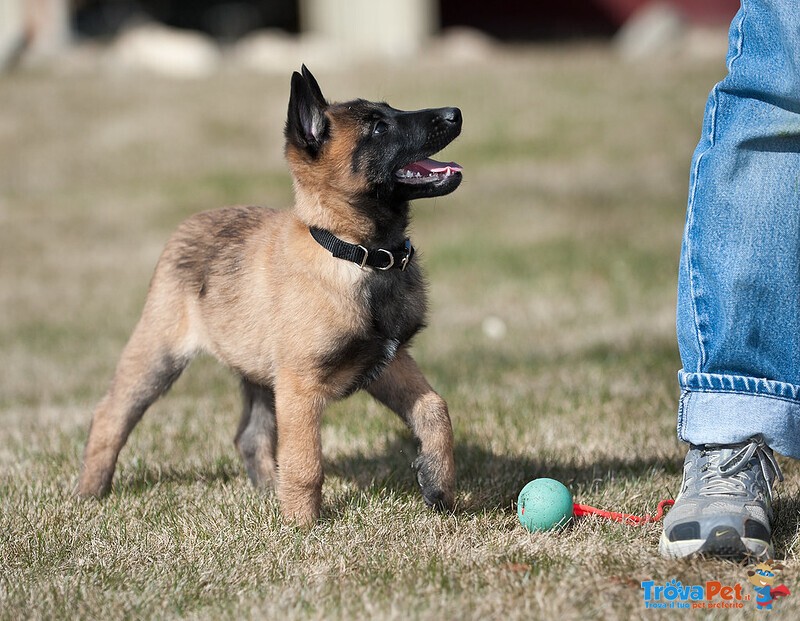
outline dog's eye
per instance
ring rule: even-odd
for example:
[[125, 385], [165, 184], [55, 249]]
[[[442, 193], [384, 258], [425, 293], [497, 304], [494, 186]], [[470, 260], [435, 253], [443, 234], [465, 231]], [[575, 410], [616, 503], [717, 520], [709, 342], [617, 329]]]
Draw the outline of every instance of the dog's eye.
[[389, 128], [388, 124], [382, 120], [378, 120], [375, 124], [373, 130], [373, 135], [381, 135], [387, 132]]

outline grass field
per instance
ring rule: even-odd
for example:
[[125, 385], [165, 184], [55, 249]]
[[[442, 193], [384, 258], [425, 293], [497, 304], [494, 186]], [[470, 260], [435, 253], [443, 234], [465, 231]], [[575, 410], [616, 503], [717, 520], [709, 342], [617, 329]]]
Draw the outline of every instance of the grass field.
[[[176, 82], [143, 76], [27, 71], [0, 79], [0, 619], [520, 619], [649, 618], [640, 582], [700, 584], [714, 579], [752, 593], [742, 566], [719, 561], [666, 562], [657, 555], [658, 524], [635, 528], [587, 518], [563, 534], [528, 534], [515, 519], [515, 498], [526, 481], [544, 475], [567, 483], [579, 503], [644, 514], [677, 492], [684, 448], [675, 439], [678, 358], [674, 332], [676, 271], [690, 159], [708, 90], [724, 71], [722, 60], [622, 64], [604, 47], [509, 50], [474, 66], [451, 64], [316, 72], [327, 97], [385, 99], [400, 109], [458, 104], [464, 112], [464, 135], [443, 153], [465, 167], [465, 181], [455, 195], [415, 204], [413, 236], [432, 282], [430, 326], [415, 343], [414, 356], [449, 403], [455, 431], [458, 486], [456, 512], [440, 516], [424, 509], [409, 466], [417, 449], [400, 421], [361, 395], [330, 408], [322, 427], [326, 474], [322, 520], [308, 533], [280, 523], [275, 498], [251, 490], [232, 444], [240, 407], [236, 379], [212, 360], [200, 358], [149, 412], [122, 453], [112, 495], [103, 502], [79, 502], [72, 497], [92, 408], [106, 389], [119, 353], [140, 312], [151, 270], [171, 230], [190, 213], [227, 203], [291, 205], [291, 185], [282, 158], [282, 132], [290, 75], [266, 76], [227, 71], [202, 81]], [[781, 580], [799, 595], [780, 600], [770, 618], [796, 619], [800, 613], [798, 464], [782, 460], [787, 481], [780, 489], [775, 548], [788, 565]], [[756, 616], [754, 601], [744, 601], [742, 610], [715, 614], [745, 619]]]

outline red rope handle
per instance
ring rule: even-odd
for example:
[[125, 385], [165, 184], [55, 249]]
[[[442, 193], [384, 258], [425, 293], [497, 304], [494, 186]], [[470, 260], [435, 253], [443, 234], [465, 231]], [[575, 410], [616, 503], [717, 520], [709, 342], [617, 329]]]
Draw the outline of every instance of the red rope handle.
[[673, 505], [675, 501], [671, 499], [666, 499], [659, 502], [655, 516], [648, 515], [644, 516], [640, 516], [629, 514], [602, 510], [590, 506], [577, 503], [573, 504], [573, 512], [576, 517], [581, 517], [589, 515], [595, 515], [618, 522], [637, 526], [658, 521], [663, 517], [665, 508]]

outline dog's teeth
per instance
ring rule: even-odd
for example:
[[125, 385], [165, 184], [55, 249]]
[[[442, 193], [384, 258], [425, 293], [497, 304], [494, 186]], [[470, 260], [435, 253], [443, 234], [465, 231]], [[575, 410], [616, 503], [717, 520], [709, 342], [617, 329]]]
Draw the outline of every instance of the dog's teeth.
[[418, 183], [436, 181], [447, 178], [453, 175], [454, 171], [450, 166], [433, 171], [424, 171], [426, 172], [414, 171], [403, 168], [398, 169], [395, 173], [395, 176], [400, 179], [404, 179], [411, 183]]

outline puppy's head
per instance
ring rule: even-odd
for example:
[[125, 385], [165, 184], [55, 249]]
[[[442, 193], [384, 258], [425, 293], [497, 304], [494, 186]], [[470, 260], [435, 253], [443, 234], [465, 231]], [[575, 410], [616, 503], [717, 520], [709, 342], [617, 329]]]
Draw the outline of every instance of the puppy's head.
[[395, 109], [383, 102], [371, 102], [359, 99], [344, 103], [330, 104], [326, 101], [314, 76], [303, 66], [302, 73], [293, 73], [286, 126], [286, 155], [297, 186], [306, 191], [328, 196], [336, 196], [352, 204], [397, 205], [413, 199], [441, 196], [454, 191], [462, 181], [461, 168], [455, 163], [439, 162], [429, 158], [459, 136], [462, 124], [461, 111], [457, 108], [428, 109], [408, 112]]

